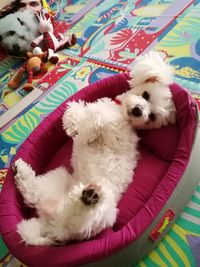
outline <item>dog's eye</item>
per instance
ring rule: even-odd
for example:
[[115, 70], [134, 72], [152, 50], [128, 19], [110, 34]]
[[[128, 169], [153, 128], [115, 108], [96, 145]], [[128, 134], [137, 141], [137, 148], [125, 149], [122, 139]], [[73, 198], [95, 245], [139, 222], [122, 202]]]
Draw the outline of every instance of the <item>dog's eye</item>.
[[20, 39], [23, 40], [26, 38], [24, 36], [20, 36]]
[[15, 35], [15, 31], [10, 31], [9, 30], [8, 35], [11, 36]]
[[154, 113], [150, 113], [149, 116], [149, 118], [151, 121], [155, 121], [156, 119], [156, 115]]
[[142, 95], [142, 96], [147, 102], [150, 98], [150, 94], [146, 91], [144, 91]]

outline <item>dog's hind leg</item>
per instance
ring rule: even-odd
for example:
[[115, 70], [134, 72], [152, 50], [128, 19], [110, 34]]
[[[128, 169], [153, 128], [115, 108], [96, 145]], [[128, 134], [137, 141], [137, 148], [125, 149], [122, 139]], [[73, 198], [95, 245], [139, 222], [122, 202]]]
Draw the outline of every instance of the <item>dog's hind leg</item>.
[[91, 184], [87, 186], [86, 186], [82, 192], [82, 197], [81, 199], [86, 206], [91, 206], [90, 214], [90, 218], [88, 218], [88, 220], [90, 219], [90, 224], [92, 229], [92, 233], [95, 234], [99, 233], [99, 232], [108, 227], [112, 227], [116, 220], [117, 214], [118, 212], [116, 199], [115, 192], [110, 185], [106, 183], [101, 183], [103, 184]]
[[80, 186], [76, 186], [72, 192], [68, 203], [68, 207], [65, 208], [69, 214], [69, 228], [71, 224], [70, 233], [79, 239], [87, 239], [99, 233], [103, 230], [108, 227], [112, 227], [116, 220], [118, 210], [116, 200], [114, 193], [108, 184], [98, 184], [93, 183], [86, 185], [80, 184]]
[[51, 245], [55, 243], [49, 236], [47, 230], [48, 232], [48, 228], [44, 221], [39, 218], [33, 218], [29, 220], [22, 220], [17, 226], [17, 231], [20, 235], [22, 240], [23, 241], [28, 245], [42, 246], [43, 245]]
[[16, 174], [15, 175], [15, 182], [19, 190], [23, 196], [24, 200], [27, 205], [31, 207], [35, 207], [35, 204], [39, 201], [39, 197], [37, 189], [37, 178], [35, 173], [30, 165], [29, 165], [21, 159], [16, 160], [13, 165], [13, 170]]
[[71, 175], [66, 168], [62, 167], [58, 167], [58, 168], [48, 172], [43, 175], [36, 175], [31, 166], [25, 162], [21, 159], [18, 159], [13, 166], [15, 173], [16, 171], [15, 180], [16, 184], [23, 197], [26, 204], [31, 207], [37, 208], [38, 204], [42, 202], [50, 201], [50, 202], [54, 201], [59, 203], [74, 183]]

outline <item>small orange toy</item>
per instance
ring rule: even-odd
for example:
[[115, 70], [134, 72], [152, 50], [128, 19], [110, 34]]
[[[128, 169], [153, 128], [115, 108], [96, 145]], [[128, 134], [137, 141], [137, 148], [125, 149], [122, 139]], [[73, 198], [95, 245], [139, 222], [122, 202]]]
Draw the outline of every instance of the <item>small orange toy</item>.
[[33, 50], [33, 52], [27, 52], [27, 61], [16, 73], [11, 79], [8, 83], [8, 85], [11, 89], [15, 89], [19, 86], [23, 76], [25, 72], [27, 72], [28, 78], [27, 77], [27, 82], [23, 87], [24, 90], [27, 91], [31, 91], [34, 87], [32, 83], [33, 77], [34, 76], [40, 73], [47, 72], [48, 69], [44, 62], [47, 58], [47, 52], [42, 52], [42, 51], [39, 47], [35, 47]]

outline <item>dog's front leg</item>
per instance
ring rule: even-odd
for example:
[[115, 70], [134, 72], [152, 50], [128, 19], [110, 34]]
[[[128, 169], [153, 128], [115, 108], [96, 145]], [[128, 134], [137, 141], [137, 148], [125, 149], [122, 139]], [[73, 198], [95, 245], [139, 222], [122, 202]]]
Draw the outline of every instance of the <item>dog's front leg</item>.
[[79, 123], [80, 121], [84, 116], [85, 112], [85, 107], [86, 109], [84, 102], [80, 101], [81, 102], [76, 102], [74, 101], [69, 103], [67, 108], [66, 111], [65, 111], [62, 119], [63, 123], [63, 127], [66, 132], [67, 135], [71, 137], [73, 137], [77, 134], [78, 134]]

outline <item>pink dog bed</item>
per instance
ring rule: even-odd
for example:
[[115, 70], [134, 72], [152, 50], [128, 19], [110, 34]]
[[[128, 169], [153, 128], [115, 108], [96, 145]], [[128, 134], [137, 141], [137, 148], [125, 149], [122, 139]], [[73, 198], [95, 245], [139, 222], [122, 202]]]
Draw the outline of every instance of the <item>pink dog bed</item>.
[[[154, 130], [148, 130], [140, 131], [141, 141], [140, 145], [141, 157], [135, 172], [134, 180], [122, 198], [119, 204], [119, 213], [117, 221], [113, 228], [107, 229], [91, 240], [86, 241], [69, 243], [64, 246], [44, 247], [27, 246], [20, 242], [20, 237], [16, 231], [17, 224], [24, 218], [29, 218], [34, 215], [34, 210], [27, 208], [24, 204], [21, 196], [16, 188], [13, 177], [13, 173], [10, 166], [0, 197], [0, 231], [9, 250], [22, 262], [32, 267], [46, 266], [50, 267], [97, 266], [132, 266], [149, 253], [164, 235], [188, 201], [198, 182], [200, 168], [196, 158], [200, 155], [193, 140], [197, 142], [196, 133], [198, 122], [198, 116], [195, 102], [189, 94], [177, 84], [172, 84], [171, 88], [177, 111], [177, 121], [176, 125]], [[67, 136], [62, 128], [61, 119], [68, 101], [81, 99], [90, 102], [105, 96], [113, 98], [117, 95], [129, 89], [127, 81], [128, 77], [126, 74], [120, 74], [102, 80], [83, 89], [68, 99], [53, 112], [36, 128], [21, 146], [16, 156], [15, 160], [20, 157], [32, 165], [38, 174], [64, 164], [70, 169], [70, 160], [72, 148], [72, 140]]]

